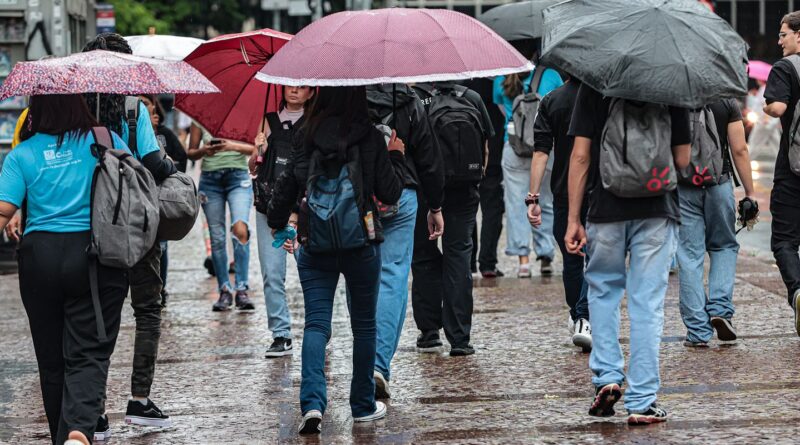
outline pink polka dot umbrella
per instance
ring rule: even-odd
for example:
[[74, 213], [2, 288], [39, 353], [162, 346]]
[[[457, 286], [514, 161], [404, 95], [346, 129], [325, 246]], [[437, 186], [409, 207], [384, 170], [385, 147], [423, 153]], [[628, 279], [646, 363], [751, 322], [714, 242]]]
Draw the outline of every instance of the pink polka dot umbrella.
[[25, 96], [58, 94], [105, 93], [129, 95], [171, 93], [219, 93], [218, 88], [193, 67], [186, 63], [154, 59], [101, 50], [78, 53], [64, 57], [43, 59], [38, 61], [20, 62], [16, 64], [0, 89], [0, 100], [13, 96]]

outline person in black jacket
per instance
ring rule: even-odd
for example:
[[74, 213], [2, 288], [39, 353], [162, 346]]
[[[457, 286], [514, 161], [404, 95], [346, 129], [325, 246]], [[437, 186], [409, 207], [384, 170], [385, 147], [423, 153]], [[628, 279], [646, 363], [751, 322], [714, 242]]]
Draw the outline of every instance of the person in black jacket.
[[[340, 274], [344, 275], [350, 298], [351, 325], [353, 333], [353, 377], [351, 387], [350, 404], [355, 423], [382, 419], [386, 413], [385, 404], [375, 401], [375, 382], [373, 378], [376, 342], [376, 307], [381, 265], [380, 243], [382, 239], [379, 218], [374, 218], [374, 236], [368, 237], [374, 241], [363, 247], [326, 253], [308, 251], [309, 240], [302, 232], [299, 239], [304, 243], [298, 254], [298, 271], [303, 291], [306, 316], [302, 349], [302, 373], [300, 400], [303, 417], [299, 429], [300, 434], [319, 433], [321, 420], [328, 401], [324, 370], [326, 344], [330, 338], [334, 295]], [[352, 161], [352, 148], [357, 147], [360, 178], [353, 178], [356, 193], [360, 194], [360, 202], [375, 215], [377, 209], [372, 199], [373, 195], [384, 204], [393, 205], [400, 199], [403, 187], [404, 144], [393, 131], [388, 147], [383, 134], [371, 124], [368, 113], [365, 87], [322, 87], [311, 110], [293, 151], [291, 164], [276, 182], [267, 212], [268, 224], [274, 231], [284, 229], [300, 197], [305, 195], [312, 155], [335, 159]], [[308, 212], [301, 211], [298, 225], [308, 227]], [[296, 240], [289, 240], [283, 246], [293, 254]]]
[[374, 373], [377, 398], [389, 398], [390, 363], [397, 349], [406, 313], [408, 298], [408, 277], [410, 272], [418, 205], [418, 195], [433, 211], [427, 211], [427, 229], [432, 240], [442, 235], [444, 222], [440, 211], [444, 185], [444, 171], [440, 152], [423, 104], [411, 88], [403, 84], [390, 85], [378, 85], [366, 87], [372, 122], [390, 133], [389, 127], [395, 128], [399, 138], [407, 142], [405, 163], [402, 170], [404, 178], [404, 189], [398, 204], [380, 212], [380, 217], [385, 239], [381, 249], [381, 279], [377, 310], [377, 353]]

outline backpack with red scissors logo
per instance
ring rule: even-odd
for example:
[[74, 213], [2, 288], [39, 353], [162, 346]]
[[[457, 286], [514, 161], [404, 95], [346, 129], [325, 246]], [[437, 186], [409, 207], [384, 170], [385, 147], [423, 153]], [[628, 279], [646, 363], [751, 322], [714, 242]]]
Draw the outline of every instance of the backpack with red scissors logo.
[[713, 112], [707, 107], [690, 111], [690, 123], [692, 138], [690, 162], [686, 169], [679, 171], [679, 182], [683, 185], [693, 186], [702, 188], [716, 185], [720, 183], [723, 169], [722, 149]]
[[634, 198], [659, 196], [675, 190], [677, 186], [677, 178], [674, 166], [671, 145], [671, 116], [667, 106], [613, 98], [610, 104], [608, 116], [602, 133], [599, 164], [602, 183], [604, 188], [615, 195], [624, 198]]

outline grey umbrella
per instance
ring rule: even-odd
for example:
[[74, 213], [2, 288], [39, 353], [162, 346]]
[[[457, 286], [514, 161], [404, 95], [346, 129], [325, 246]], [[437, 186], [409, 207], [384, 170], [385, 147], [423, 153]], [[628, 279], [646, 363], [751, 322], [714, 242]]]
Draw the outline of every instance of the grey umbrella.
[[488, 26], [507, 41], [541, 38], [543, 34], [542, 19], [542, 10], [563, 0], [532, 0], [520, 2], [511, 3], [495, 7], [477, 18]]
[[695, 0], [571, 0], [552, 6], [544, 11], [543, 62], [568, 72], [603, 94], [608, 96], [692, 108], [700, 107], [726, 97], [742, 96], [746, 94], [747, 76], [747, 45], [729, 24]]

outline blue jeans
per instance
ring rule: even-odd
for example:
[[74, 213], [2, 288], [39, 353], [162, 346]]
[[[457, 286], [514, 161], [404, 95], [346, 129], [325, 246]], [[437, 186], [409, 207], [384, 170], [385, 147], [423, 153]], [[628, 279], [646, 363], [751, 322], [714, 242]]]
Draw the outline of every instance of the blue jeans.
[[[593, 384], [597, 387], [612, 383], [622, 384], [626, 379], [623, 356], [619, 341], [620, 304], [626, 289], [630, 324], [630, 362], [627, 375], [628, 387], [625, 393], [625, 408], [632, 413], [645, 412], [655, 400], [660, 384], [659, 349], [663, 327], [663, 305], [668, 283], [669, 266], [676, 249], [678, 224], [666, 218], [651, 218], [612, 223], [587, 223], [587, 232], [589, 260], [585, 276], [588, 287], [588, 301], [592, 324], [593, 348], [588, 362], [593, 373]], [[626, 256], [630, 252], [630, 266], [626, 268]]]
[[507, 256], [528, 256], [530, 252], [531, 236], [533, 237], [534, 250], [538, 258], [553, 259], [555, 251], [554, 241], [552, 236], [554, 216], [553, 205], [553, 197], [550, 187], [553, 157], [551, 156], [541, 185], [539, 202], [542, 209], [542, 223], [539, 228], [532, 228], [527, 218], [527, 207], [524, 203], [524, 199], [529, 191], [531, 158], [524, 158], [516, 155], [507, 141], [502, 154], [503, 183], [506, 218], [507, 244], [505, 252]]
[[282, 247], [276, 248], [272, 246], [273, 237], [265, 215], [256, 211], [256, 226], [258, 253], [262, 277], [266, 311], [268, 318], [268, 327], [272, 334], [273, 338], [291, 338], [291, 317], [286, 298], [285, 285], [287, 253]]
[[[720, 185], [704, 189], [688, 186], [679, 185], [679, 194], [682, 225], [679, 230], [679, 246], [677, 254], [679, 267], [680, 289], [680, 310], [683, 321], [687, 328], [687, 340], [695, 342], [708, 342], [714, 333], [709, 318], [713, 316], [729, 319], [735, 314], [732, 299], [739, 245], [736, 239], [735, 229], [736, 213], [732, 180]], [[704, 262], [707, 251], [710, 258], [709, 282], [707, 297], [704, 284]]]
[[386, 379], [390, 380], [390, 363], [397, 349], [405, 318], [408, 300], [408, 280], [413, 252], [415, 223], [418, 205], [416, 189], [404, 189], [399, 202], [399, 210], [397, 214], [389, 218], [382, 219], [385, 240], [381, 247], [381, 262], [380, 285], [377, 307], [377, 351], [375, 367]]
[[298, 257], [298, 271], [304, 296], [305, 312], [305, 323], [302, 353], [300, 400], [302, 414], [315, 409], [324, 413], [328, 402], [325, 372], [325, 352], [326, 344], [331, 335], [331, 325], [334, 297], [340, 274], [344, 275], [351, 300], [350, 314], [353, 339], [353, 373], [350, 392], [350, 404], [353, 417], [360, 417], [375, 413], [375, 385], [373, 376], [376, 347], [376, 308], [378, 289], [380, 284], [381, 252], [380, 245], [371, 245], [366, 247], [332, 254], [312, 254], [301, 248]]
[[219, 290], [248, 290], [249, 256], [249, 236], [247, 243], [242, 244], [236, 237], [231, 237], [234, 249], [235, 273], [235, 289], [230, 284], [228, 270], [228, 260], [226, 244], [226, 202], [230, 210], [231, 216], [231, 228], [238, 222], [242, 222], [249, 227], [249, 216], [253, 203], [252, 182], [248, 171], [239, 169], [222, 169], [222, 170], [202, 172], [198, 189], [203, 209], [208, 223], [211, 240], [212, 257]]

